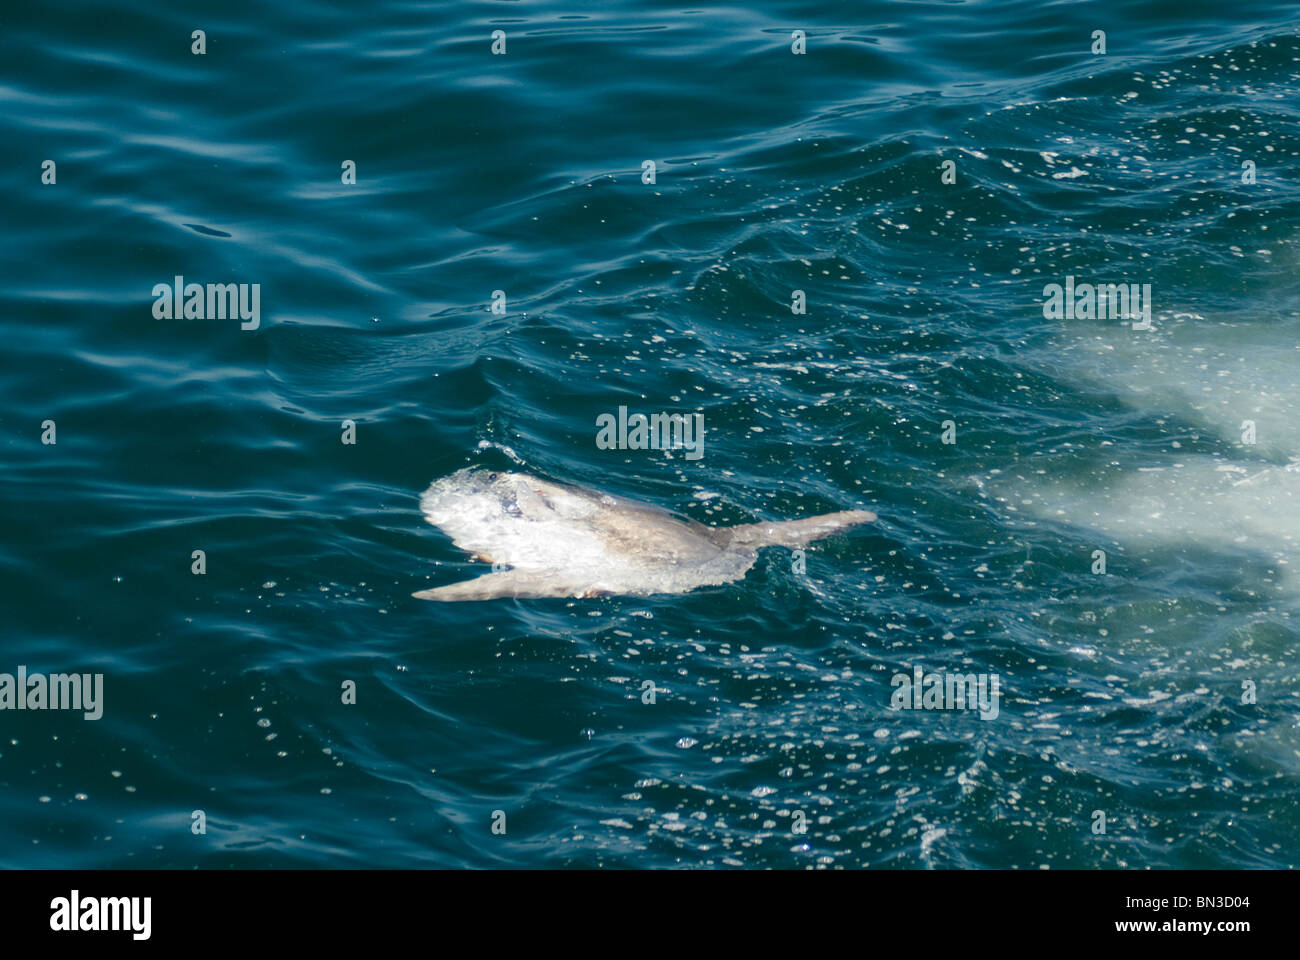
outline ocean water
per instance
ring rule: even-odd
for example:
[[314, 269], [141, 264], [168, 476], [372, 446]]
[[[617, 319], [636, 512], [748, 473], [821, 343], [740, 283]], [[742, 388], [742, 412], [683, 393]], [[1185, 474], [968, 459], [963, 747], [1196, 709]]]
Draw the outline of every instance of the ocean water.
[[[1295, 866], [1300, 825], [1300, 426], [1300, 12], [1293, 1], [785, 3], [683, 8], [637, 3], [154, 3], [13, 5], [0, 16], [0, 180], [5, 206], [0, 548], [3, 672], [103, 674], [103, 713], [0, 710], [0, 866], [13, 867], [1257, 868]], [[418, 495], [433, 480], [472, 463], [593, 486], [717, 525], [871, 508], [880, 520], [810, 547], [802, 572], [788, 550], [768, 549], [744, 581], [677, 596], [434, 604], [409, 594], [484, 572], [419, 515]], [[598, 448], [595, 418], [618, 409], [703, 415], [704, 453]], [[1001, 710], [892, 710], [893, 678], [916, 670], [997, 675]], [[1045, 286], [1066, 281], [1150, 285], [1151, 324], [1044, 315]], [[154, 286], [184, 282], [259, 284], [259, 320], [156, 317]]]

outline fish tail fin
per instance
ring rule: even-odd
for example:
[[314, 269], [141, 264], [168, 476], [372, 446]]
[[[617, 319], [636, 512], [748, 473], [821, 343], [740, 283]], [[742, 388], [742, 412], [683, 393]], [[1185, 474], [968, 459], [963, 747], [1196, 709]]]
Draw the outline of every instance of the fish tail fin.
[[863, 510], [853, 510], [830, 513], [796, 520], [749, 524], [728, 528], [730, 536], [729, 543], [759, 547], [773, 545], [801, 548], [816, 540], [822, 539], [835, 533], [878, 519], [875, 513]]

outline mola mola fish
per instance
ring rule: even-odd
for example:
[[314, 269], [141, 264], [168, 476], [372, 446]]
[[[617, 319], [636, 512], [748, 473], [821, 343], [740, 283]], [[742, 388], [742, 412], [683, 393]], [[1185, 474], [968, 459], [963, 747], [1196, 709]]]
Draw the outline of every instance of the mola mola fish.
[[660, 508], [589, 489], [553, 483], [519, 472], [492, 472], [479, 468], [466, 468], [433, 483], [421, 496], [420, 506], [426, 520], [443, 531], [459, 547], [494, 565], [494, 572], [469, 580], [413, 593], [416, 598], [443, 601], [485, 600], [503, 597], [526, 598], [674, 594], [742, 579], [757, 559], [757, 549], [772, 545], [799, 548], [832, 534], [876, 519], [876, 514], [863, 510], [837, 512], [796, 520], [713, 527], [676, 516]]

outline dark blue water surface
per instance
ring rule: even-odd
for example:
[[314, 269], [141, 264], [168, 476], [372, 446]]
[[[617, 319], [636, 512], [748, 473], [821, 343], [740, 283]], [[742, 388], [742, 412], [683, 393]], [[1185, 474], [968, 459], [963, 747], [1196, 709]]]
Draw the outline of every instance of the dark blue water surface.
[[[5, 210], [0, 405], [2, 671], [103, 673], [103, 714], [0, 711], [0, 864], [7, 867], [712, 866], [769, 867], [1281, 867], [1300, 861], [1300, 10], [1293, 0], [784, 3], [684, 8], [630, 2], [10, 4], [0, 17], [0, 185]], [[419, 515], [418, 495], [431, 481], [471, 463], [590, 485], [720, 525], [869, 507], [880, 521], [810, 547], [802, 574], [786, 549], [767, 549], [744, 581], [678, 596], [435, 604], [409, 594], [484, 572]], [[891, 677], [915, 669], [998, 675], [1001, 712], [890, 710]], [[705, 453], [598, 449], [595, 420], [619, 408], [704, 415]], [[1067, 280], [1152, 285], [1152, 326], [1044, 316], [1044, 287]], [[153, 288], [185, 282], [259, 284], [261, 320], [156, 318]]]

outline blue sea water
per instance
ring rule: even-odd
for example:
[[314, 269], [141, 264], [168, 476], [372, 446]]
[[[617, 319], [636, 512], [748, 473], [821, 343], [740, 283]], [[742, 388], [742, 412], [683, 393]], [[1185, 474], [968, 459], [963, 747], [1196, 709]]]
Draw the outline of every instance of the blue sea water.
[[[7, 867], [281, 867], [1247, 868], [1295, 866], [1300, 825], [1300, 570], [1300, 16], [1293, 0], [895, 2], [679, 7], [630, 2], [150, 3], [10, 5], [0, 16], [0, 181], [5, 207], [0, 549], [3, 671], [103, 673], [103, 714], [0, 710], [0, 865]], [[879, 521], [809, 548], [803, 573], [785, 549], [766, 550], [744, 581], [679, 596], [432, 604], [409, 594], [484, 571], [420, 517], [418, 495], [431, 481], [472, 463], [592, 486], [721, 525], [867, 507]], [[704, 415], [705, 453], [598, 449], [595, 420], [619, 409]], [[892, 678], [916, 669], [999, 676], [1001, 711], [891, 710]], [[1152, 331], [1111, 319], [1047, 317], [1044, 288], [1067, 281], [1151, 285]], [[155, 317], [155, 285], [258, 283], [261, 321]]]

